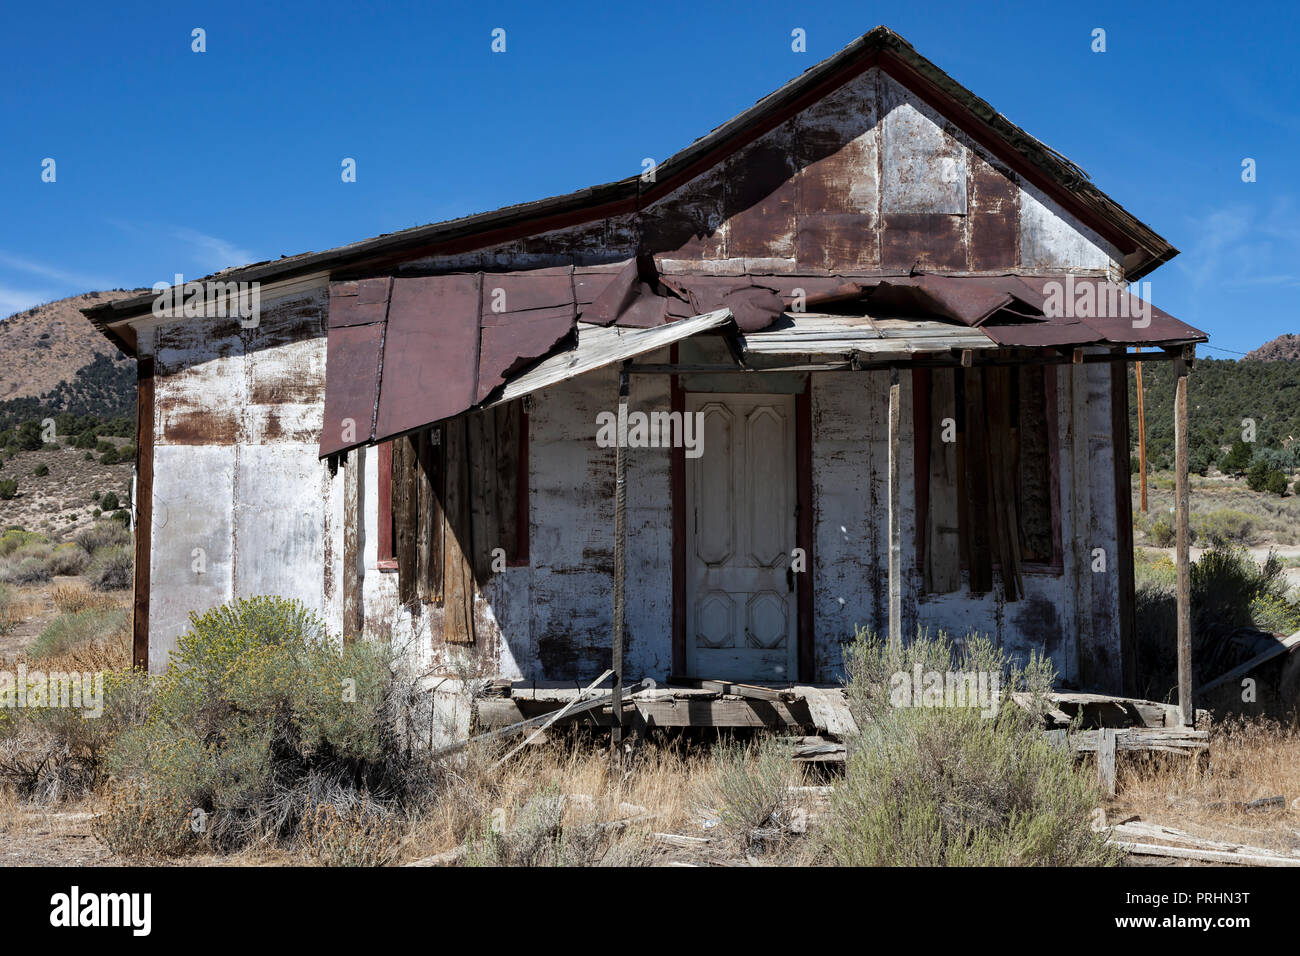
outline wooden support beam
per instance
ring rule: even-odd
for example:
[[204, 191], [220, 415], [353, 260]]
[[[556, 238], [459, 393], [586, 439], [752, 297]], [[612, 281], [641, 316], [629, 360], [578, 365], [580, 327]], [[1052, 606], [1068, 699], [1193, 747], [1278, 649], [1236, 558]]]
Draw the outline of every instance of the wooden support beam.
[[[615, 502], [612, 666], [614, 677], [612, 711], [616, 718], [611, 733], [611, 762], [617, 770], [621, 765], [623, 728], [625, 717], [622, 706], [623, 658], [625, 604], [624, 597], [626, 566], [626, 460], [624, 434], [616, 437], [615, 460], [616, 494]], [[618, 408], [618, 422], [626, 422], [629, 393], [629, 362], [624, 362], [619, 377]]]
[[1096, 754], [1098, 783], [1106, 794], [1112, 797], [1116, 796], [1116, 730], [1109, 728], [1097, 731], [1097, 747]]
[[137, 363], [136, 481], [133, 505], [134, 515], [134, 562], [132, 620], [132, 663], [135, 668], [147, 671], [149, 660], [150, 571], [152, 528], [155, 393], [154, 380], [154, 359], [150, 356], [142, 356]]
[[347, 453], [344, 466], [344, 513], [342, 575], [343, 622], [342, 637], [345, 642], [350, 642], [361, 634], [363, 625], [361, 596], [363, 567], [360, 555], [363, 498], [361, 472], [364, 465], [366, 451], [364, 447], [353, 449]]
[[901, 394], [898, 368], [892, 368], [889, 395], [888, 444], [888, 522], [889, 544], [888, 580], [889, 600], [889, 643], [896, 648], [901, 645], [902, 570], [901, 565], [901, 519], [902, 495], [900, 471], [901, 437]]
[[1190, 538], [1189, 515], [1189, 448], [1187, 382], [1188, 369], [1186, 360], [1181, 357], [1175, 362], [1176, 382], [1175, 409], [1175, 496], [1176, 540], [1175, 544], [1177, 619], [1177, 655], [1179, 698], [1179, 720], [1185, 727], [1194, 725], [1191, 649], [1191, 592], [1189, 550]]

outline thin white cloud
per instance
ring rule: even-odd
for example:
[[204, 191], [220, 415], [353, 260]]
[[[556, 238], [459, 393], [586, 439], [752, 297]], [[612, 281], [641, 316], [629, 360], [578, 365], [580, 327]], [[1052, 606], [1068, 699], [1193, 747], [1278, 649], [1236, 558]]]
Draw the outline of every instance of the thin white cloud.
[[0, 265], [57, 282], [64, 286], [74, 287], [79, 291], [98, 290], [114, 286], [110, 280], [69, 271], [2, 252], [0, 252]]
[[1202, 215], [1192, 220], [1190, 234], [1197, 237], [1195, 243], [1175, 261], [1188, 278], [1194, 289], [1201, 290], [1209, 284], [1217, 286], [1300, 286], [1300, 231], [1294, 223], [1291, 197], [1282, 197], [1266, 210], [1244, 203], [1229, 204], [1208, 210]]
[[41, 289], [21, 289], [8, 286], [0, 285], [0, 317], [7, 318], [12, 315], [60, 298], [60, 294]]
[[171, 233], [174, 237], [190, 244], [195, 248], [194, 261], [200, 262], [207, 272], [216, 272], [226, 268], [245, 265], [257, 260], [253, 253], [219, 237], [210, 236], [188, 228], [172, 228]]

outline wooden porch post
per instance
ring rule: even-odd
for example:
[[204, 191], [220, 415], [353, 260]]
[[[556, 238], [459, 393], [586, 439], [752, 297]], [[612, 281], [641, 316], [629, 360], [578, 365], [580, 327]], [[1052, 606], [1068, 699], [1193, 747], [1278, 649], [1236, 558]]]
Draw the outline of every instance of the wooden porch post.
[[612, 649], [613, 688], [612, 705], [614, 721], [611, 731], [611, 765], [616, 768], [621, 764], [624, 716], [622, 705], [624, 623], [624, 588], [626, 564], [625, 548], [626, 524], [625, 428], [629, 391], [629, 362], [624, 361], [620, 373], [618, 399], [618, 429], [615, 458], [616, 480], [614, 562], [614, 595]]
[[889, 396], [888, 443], [888, 510], [889, 553], [888, 576], [889, 600], [889, 644], [896, 647], [901, 645], [901, 512], [900, 447], [901, 413], [899, 375], [897, 367], [892, 367], [891, 372], [891, 382]]
[[1190, 585], [1189, 546], [1189, 481], [1187, 388], [1188, 360], [1194, 356], [1194, 346], [1189, 348], [1176, 360], [1175, 431], [1175, 461], [1176, 483], [1175, 503], [1176, 519], [1177, 633], [1177, 652], [1179, 699], [1179, 716], [1182, 724], [1189, 727], [1194, 725], [1192, 691]]

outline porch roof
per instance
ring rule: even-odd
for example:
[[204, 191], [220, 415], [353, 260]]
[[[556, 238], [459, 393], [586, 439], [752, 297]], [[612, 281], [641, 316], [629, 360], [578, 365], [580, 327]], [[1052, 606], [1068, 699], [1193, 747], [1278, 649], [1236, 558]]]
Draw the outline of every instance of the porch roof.
[[782, 356], [831, 356], [852, 367], [1000, 348], [1061, 350], [1090, 346], [1150, 345], [1168, 347], [1203, 342], [1207, 336], [1099, 276], [891, 274], [853, 275], [733, 275], [661, 274], [651, 256], [605, 266], [387, 277], [331, 283], [324, 425], [319, 450], [321, 457], [416, 430], [476, 408], [490, 407], [604, 366], [622, 362], [704, 332], [724, 330], [739, 366], [760, 366]]

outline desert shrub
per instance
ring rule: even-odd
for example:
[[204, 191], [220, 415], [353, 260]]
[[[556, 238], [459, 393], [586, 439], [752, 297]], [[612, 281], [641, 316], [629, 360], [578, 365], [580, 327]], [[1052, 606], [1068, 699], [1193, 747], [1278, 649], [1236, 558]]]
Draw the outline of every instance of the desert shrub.
[[107, 492], [100, 497], [98, 502], [101, 509], [105, 511], [115, 511], [120, 505], [118, 497], [114, 492]]
[[1172, 547], [1176, 539], [1176, 533], [1175, 529], [1167, 517], [1160, 515], [1152, 522], [1148, 534], [1153, 545], [1160, 548]]
[[116, 450], [119, 461], [128, 462], [134, 460], [136, 454], [134, 446], [130, 444], [125, 444]]
[[0, 582], [18, 585], [31, 585], [44, 583], [50, 580], [51, 574], [47, 558], [31, 555], [26, 556], [16, 555], [11, 559], [0, 566]]
[[4, 636], [14, 629], [19, 622], [14, 610], [14, 597], [12, 589], [7, 583], [0, 582], [0, 637]]
[[130, 532], [124, 529], [120, 524], [108, 521], [97, 521], [94, 525], [77, 533], [74, 539], [87, 553], [92, 555], [103, 547], [122, 547], [131, 544]]
[[129, 527], [130, 517], [125, 508], [120, 508], [113, 512], [110, 519], [124, 527]]
[[16, 480], [12, 479], [4, 479], [0, 481], [0, 499], [7, 500], [11, 500], [16, 496], [18, 487]]
[[119, 463], [120, 458], [117, 450], [115, 446], [111, 446], [110, 448], [102, 453], [99, 460], [102, 465], [111, 465]]
[[793, 809], [790, 787], [799, 782], [789, 750], [768, 739], [749, 745], [734, 743], [719, 745], [714, 754], [714, 773], [709, 776], [702, 798], [708, 805], [717, 809], [719, 826], [723, 835], [745, 852], [760, 846], [764, 850], [776, 850], [794, 832]]
[[1286, 496], [1288, 489], [1288, 483], [1285, 473], [1275, 470], [1269, 473], [1266, 482], [1265, 488], [1268, 493], [1280, 496]]
[[29, 532], [17, 527], [12, 527], [5, 530], [0, 536], [0, 557], [9, 556], [21, 548], [34, 543], [45, 543], [48, 539], [35, 532]]
[[294, 842], [301, 836], [304, 816], [320, 803], [338, 804], [338, 789], [367, 793], [392, 809], [416, 800], [422, 765], [397, 732], [393, 674], [386, 646], [359, 641], [340, 646], [328, 638], [317, 618], [297, 602], [266, 597], [242, 600], [191, 617], [189, 630], [181, 637], [168, 670], [159, 676], [146, 721], [117, 737], [109, 757], [116, 793], [100, 832], [113, 849], [132, 854], [176, 854], [206, 846], [219, 851], [238, 849], [260, 839]]
[[94, 429], [88, 429], [77, 434], [72, 443], [73, 447], [79, 449], [93, 449], [97, 446], [98, 438]]
[[[87, 796], [103, 784], [106, 772], [104, 757], [109, 744], [126, 728], [140, 723], [146, 710], [150, 679], [142, 672], [125, 668], [97, 673], [88, 684], [82, 680], [82, 707], [30, 707], [0, 711], [0, 778], [14, 787], [22, 799], [45, 803]], [[51, 673], [60, 667], [65, 674], [73, 668], [57, 661], [46, 665]], [[98, 709], [90, 699], [97, 691], [103, 693]]]
[[326, 866], [370, 867], [387, 865], [397, 856], [403, 833], [402, 823], [391, 809], [372, 799], [366, 790], [358, 794], [344, 790], [335, 802], [313, 804], [304, 812], [302, 822], [302, 841], [311, 860]]
[[575, 819], [566, 796], [552, 786], [530, 796], [503, 827], [485, 819], [466, 841], [464, 863], [469, 866], [538, 867], [646, 866], [649, 855], [644, 845], [632, 839], [620, 839], [620, 829], [595, 822]]
[[86, 575], [92, 587], [99, 591], [121, 590], [131, 586], [134, 560], [131, 549], [124, 546], [113, 546], [98, 548], [88, 566]]
[[66, 655], [83, 646], [106, 638], [126, 625], [127, 615], [126, 610], [113, 608], [102, 610], [84, 610], [57, 616], [43, 629], [28, 649], [28, 657], [39, 660]]
[[1261, 594], [1254, 597], [1251, 603], [1250, 614], [1255, 626], [1274, 633], [1288, 636], [1300, 630], [1300, 604], [1292, 601], [1285, 597], [1274, 594]]
[[[861, 630], [847, 652], [849, 702], [860, 730], [850, 741], [845, 780], [833, 792], [829, 817], [822, 830], [829, 859], [844, 865], [1095, 865], [1116, 863], [1118, 855], [1090, 825], [1089, 815], [1099, 798], [1094, 778], [1075, 764], [1071, 750], [1054, 746], [1042, 731], [1041, 709], [1053, 678], [1050, 663], [1035, 654], [1022, 669], [985, 638], [969, 637], [956, 646], [941, 632], [935, 640], [921, 634], [906, 647], [893, 647]], [[919, 667], [921, 673], [973, 672], [999, 676], [1001, 695], [997, 706], [909, 706], [901, 694]], [[1024, 709], [1010, 701], [1011, 692], [1025, 692], [1030, 705]]]
[[1226, 508], [1195, 515], [1190, 518], [1192, 527], [1196, 530], [1198, 539], [1206, 541], [1213, 546], [1254, 543], [1258, 537], [1258, 523], [1256, 517], [1240, 510]]
[[47, 464], [41, 463], [34, 469], [33, 474], [36, 477], [44, 477], [49, 475], [49, 468]]
[[73, 542], [64, 542], [55, 548], [49, 560], [48, 565], [51, 574], [63, 576], [78, 575], [85, 571], [91, 560], [89, 555], [79, 546]]

